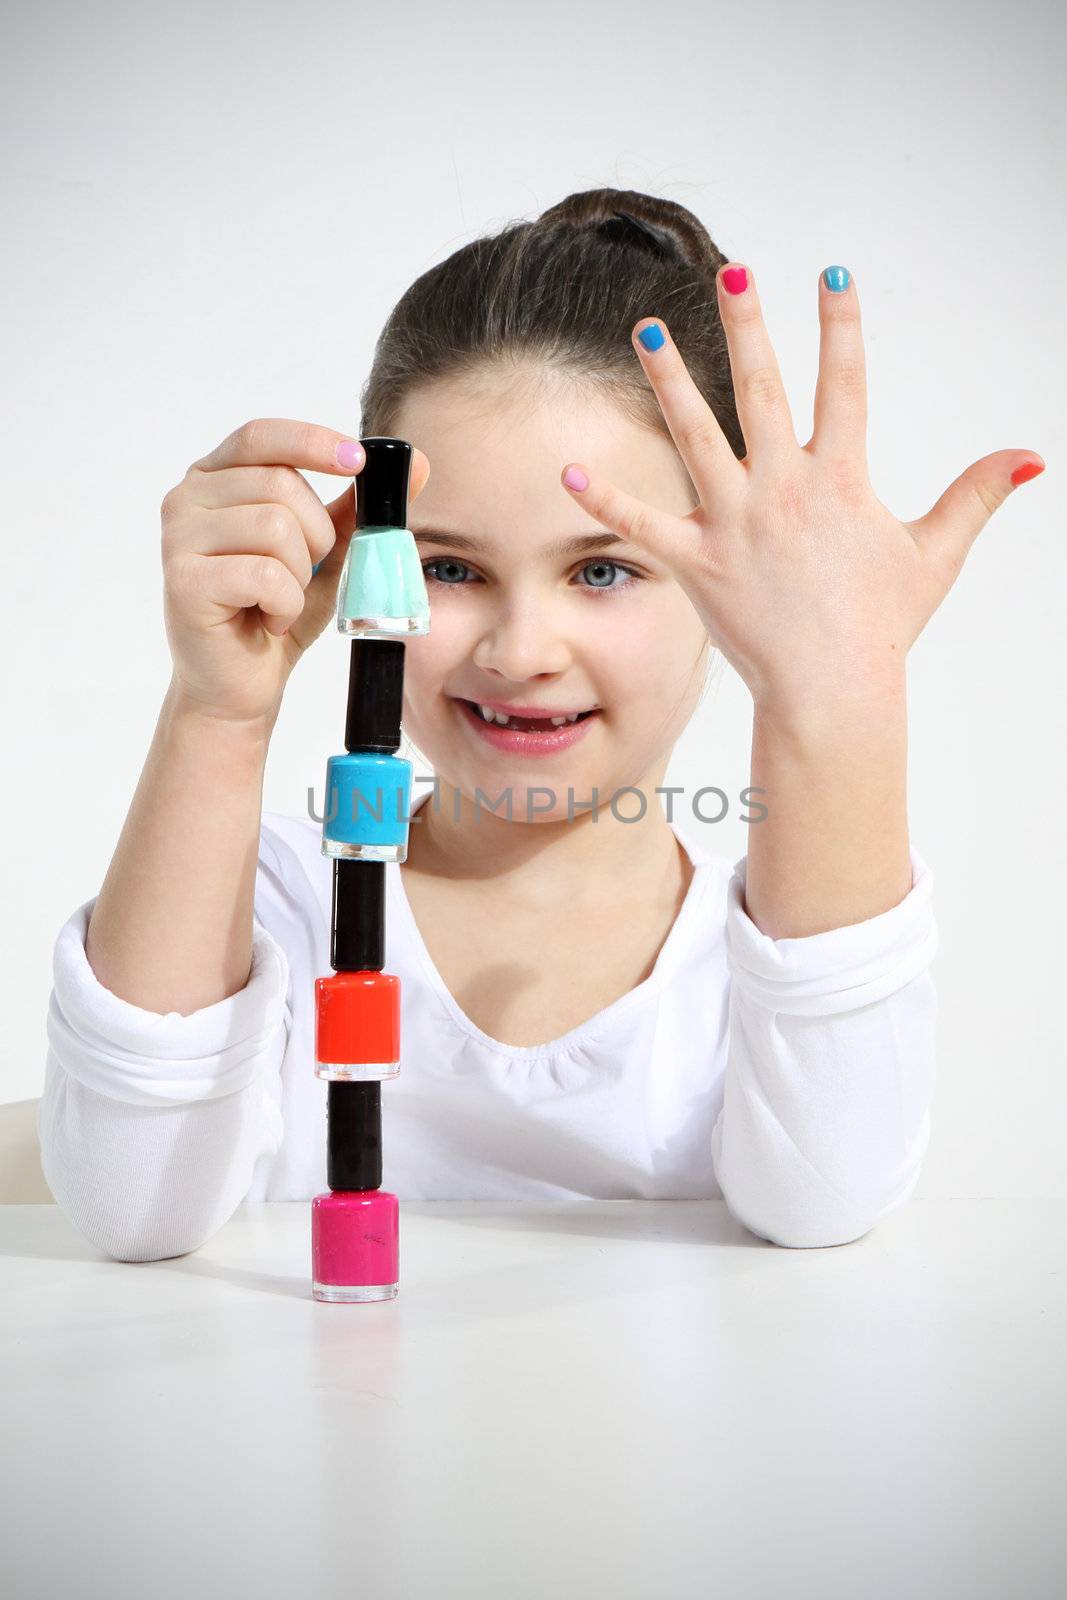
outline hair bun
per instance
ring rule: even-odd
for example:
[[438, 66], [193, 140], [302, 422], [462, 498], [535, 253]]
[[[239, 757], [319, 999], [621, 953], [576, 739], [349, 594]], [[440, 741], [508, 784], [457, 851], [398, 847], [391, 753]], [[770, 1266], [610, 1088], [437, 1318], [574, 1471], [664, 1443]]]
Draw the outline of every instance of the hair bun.
[[745, 459], [746, 445], [735, 401], [727, 342], [719, 309], [715, 274], [727, 261], [696, 214], [672, 199], [618, 187], [572, 192], [534, 217], [513, 219], [500, 230], [475, 238], [423, 272], [399, 299], [378, 339], [372, 371], [362, 390], [360, 436], [402, 433], [406, 398], [440, 380], [456, 379], [478, 391], [482, 377], [491, 390], [501, 373], [509, 380], [511, 360], [534, 373], [561, 374], [599, 396], [610, 395], [626, 417], [674, 441], [657, 399], [633, 353], [631, 334], [636, 321], [654, 311], [668, 318], [672, 340], [698, 390], [715, 414], [737, 459]]
[[575, 228], [596, 230], [602, 236], [636, 245], [657, 256], [687, 266], [713, 283], [718, 270], [729, 258], [722, 253], [698, 218], [690, 211], [670, 199], [629, 190], [604, 188], [576, 192], [542, 212], [537, 222], [542, 226], [563, 225]]
[[[632, 242], [643, 244], [646, 239], [655, 251], [682, 260], [675, 238], [665, 230], [659, 228], [624, 210], [617, 210], [601, 223], [601, 227], [612, 232], [622, 231], [627, 238], [632, 238], [632, 230], [637, 230], [643, 238]], [[612, 225], [619, 221], [623, 226], [621, 231]]]

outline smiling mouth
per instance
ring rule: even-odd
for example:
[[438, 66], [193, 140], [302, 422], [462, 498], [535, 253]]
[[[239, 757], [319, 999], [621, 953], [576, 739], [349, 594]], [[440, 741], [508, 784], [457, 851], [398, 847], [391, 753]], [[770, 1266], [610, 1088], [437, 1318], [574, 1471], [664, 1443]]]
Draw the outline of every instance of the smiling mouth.
[[587, 719], [596, 714], [599, 708], [594, 708], [580, 713], [574, 718], [540, 718], [513, 716], [505, 716], [501, 713], [494, 713], [487, 718], [477, 703], [465, 699], [460, 702], [488, 726], [509, 729], [516, 731], [556, 733]]

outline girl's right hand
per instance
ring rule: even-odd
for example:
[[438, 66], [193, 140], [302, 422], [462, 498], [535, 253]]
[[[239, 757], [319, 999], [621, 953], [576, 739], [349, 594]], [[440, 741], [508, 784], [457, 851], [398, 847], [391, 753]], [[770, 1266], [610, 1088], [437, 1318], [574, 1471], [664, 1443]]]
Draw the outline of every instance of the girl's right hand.
[[[340, 464], [335, 451], [352, 438], [323, 426], [281, 418], [248, 421], [188, 469], [182, 482], [166, 493], [161, 508], [165, 627], [173, 661], [172, 689], [181, 700], [209, 717], [274, 726], [289, 674], [303, 653], [334, 617], [341, 569], [355, 525], [355, 476], [364, 464], [362, 451], [357, 465]], [[352, 478], [338, 498], [324, 505], [297, 468]], [[420, 493], [429, 475], [429, 460], [417, 447], [413, 452], [408, 500]]]

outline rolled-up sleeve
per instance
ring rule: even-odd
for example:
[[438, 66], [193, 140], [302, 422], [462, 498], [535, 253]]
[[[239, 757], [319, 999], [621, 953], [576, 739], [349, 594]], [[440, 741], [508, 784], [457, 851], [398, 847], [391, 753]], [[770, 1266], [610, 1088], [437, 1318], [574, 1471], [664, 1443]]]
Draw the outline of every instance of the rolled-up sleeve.
[[912, 847], [913, 886], [901, 903], [863, 922], [799, 938], [772, 939], [760, 931], [743, 908], [747, 857], [736, 863], [728, 891], [726, 938], [730, 979], [730, 1033], [723, 1104], [712, 1133], [712, 1161], [728, 1209], [752, 1232], [782, 1246], [818, 1247], [855, 1241], [908, 1199], [917, 1184], [929, 1140], [936, 1069], [937, 995], [929, 969], [937, 950], [932, 873]]
[[148, 1260], [183, 1254], [197, 1247], [228, 1220], [248, 1190], [256, 1161], [279, 1148], [283, 1134], [280, 1075], [292, 1021], [288, 962], [284, 949], [258, 919], [254, 923], [251, 970], [245, 986], [233, 995], [190, 1014], [149, 1012], [120, 998], [99, 982], [86, 955], [86, 939], [95, 899], [79, 907], [60, 930], [53, 950], [53, 981], [46, 1026], [48, 1044], [45, 1085], [37, 1114], [43, 1172], [57, 1202], [88, 1240], [117, 1260]]

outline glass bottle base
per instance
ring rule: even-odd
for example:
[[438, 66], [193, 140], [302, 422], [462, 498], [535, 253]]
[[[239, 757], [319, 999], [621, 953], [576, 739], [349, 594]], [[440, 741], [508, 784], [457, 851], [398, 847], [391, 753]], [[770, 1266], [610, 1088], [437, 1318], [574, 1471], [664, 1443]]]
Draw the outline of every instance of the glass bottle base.
[[345, 841], [324, 838], [322, 842], [322, 854], [327, 857], [367, 861], [396, 862], [402, 863], [406, 860], [407, 850], [407, 842], [386, 845], [350, 843]]
[[337, 619], [337, 632], [348, 636], [393, 638], [428, 634], [430, 625], [427, 616], [389, 617], [341, 617]]
[[313, 1298], [323, 1302], [374, 1302], [397, 1298], [399, 1284], [343, 1286], [319, 1283], [313, 1280], [312, 1287]]
[[351, 1082], [363, 1082], [380, 1081], [397, 1077], [400, 1071], [400, 1063], [366, 1063], [344, 1064], [315, 1062], [314, 1075], [328, 1081]]

